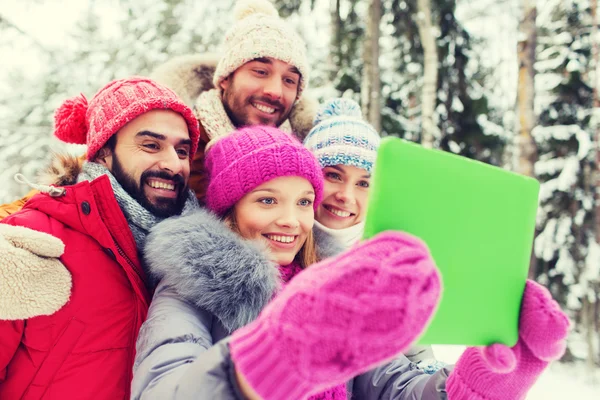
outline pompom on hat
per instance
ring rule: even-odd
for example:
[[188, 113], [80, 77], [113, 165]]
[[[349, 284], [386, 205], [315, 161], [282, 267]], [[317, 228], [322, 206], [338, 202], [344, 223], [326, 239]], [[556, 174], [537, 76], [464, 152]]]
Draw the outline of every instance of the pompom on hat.
[[219, 88], [221, 82], [242, 65], [257, 58], [268, 57], [285, 62], [297, 68], [301, 75], [298, 90], [297, 98], [299, 98], [303, 90], [307, 87], [309, 78], [309, 66], [306, 54], [306, 46], [303, 40], [285, 21], [280, 18], [276, 9], [269, 0], [239, 0], [234, 8], [235, 24], [227, 31], [222, 45], [223, 49], [223, 55], [216, 68], [213, 79], [214, 86]]
[[304, 140], [304, 144], [317, 158], [322, 168], [335, 165], [344, 165], [362, 168], [371, 174], [380, 142], [380, 137], [376, 130], [362, 117], [360, 106], [354, 100], [343, 98], [335, 98], [324, 103], [320, 108], [315, 117], [313, 127]]
[[208, 174], [209, 184], [206, 197], [208, 208], [222, 217], [230, 209], [247, 193], [264, 183], [276, 178], [286, 176], [295, 176], [304, 178], [310, 182], [315, 192], [315, 200], [313, 206], [316, 210], [323, 196], [323, 176], [321, 168], [312, 153], [307, 149], [295, 138], [274, 127], [260, 126], [253, 126], [239, 129], [215, 142], [206, 154], [205, 167]]
[[97, 153], [111, 137], [130, 121], [147, 112], [160, 109], [171, 110], [180, 114], [186, 121], [192, 143], [190, 157], [191, 161], [197, 149], [200, 134], [198, 122], [190, 108], [171, 90], [147, 78], [141, 77], [131, 77], [113, 81], [98, 91], [94, 97], [89, 101], [81, 94], [64, 102], [55, 112], [55, 126], [54, 135], [63, 142], [87, 145], [87, 161], [93, 161]]

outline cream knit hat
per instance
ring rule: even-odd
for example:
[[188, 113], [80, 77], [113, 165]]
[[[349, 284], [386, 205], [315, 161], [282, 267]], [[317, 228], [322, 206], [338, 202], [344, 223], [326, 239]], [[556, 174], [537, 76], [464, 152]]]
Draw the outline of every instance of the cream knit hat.
[[288, 63], [294, 66], [299, 70], [301, 77], [298, 89], [297, 99], [308, 84], [309, 74], [309, 68], [306, 56], [306, 47], [303, 39], [280, 18], [276, 9], [269, 0], [239, 0], [236, 5], [234, 11], [236, 22], [225, 35], [223, 46], [223, 56], [217, 65], [213, 80], [214, 86], [219, 87], [220, 83], [238, 68], [244, 64], [257, 58], [268, 57]]

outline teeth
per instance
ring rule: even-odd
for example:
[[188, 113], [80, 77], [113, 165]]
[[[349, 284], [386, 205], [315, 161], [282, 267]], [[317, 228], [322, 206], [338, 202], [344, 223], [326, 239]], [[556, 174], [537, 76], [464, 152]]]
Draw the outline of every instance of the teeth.
[[253, 106], [259, 110], [270, 114], [274, 113], [276, 111], [275, 108], [270, 107], [259, 104], [253, 103]]
[[332, 208], [328, 208], [330, 209], [328, 210], [337, 216], [345, 218], [350, 216], [352, 214], [349, 212], [340, 210]]
[[175, 189], [175, 185], [161, 182], [155, 181], [150, 181], [149, 184], [152, 188], [162, 189], [169, 190], [173, 191]]
[[289, 236], [271, 235], [267, 235], [267, 237], [271, 240], [284, 243], [291, 243], [295, 240], [295, 236]]

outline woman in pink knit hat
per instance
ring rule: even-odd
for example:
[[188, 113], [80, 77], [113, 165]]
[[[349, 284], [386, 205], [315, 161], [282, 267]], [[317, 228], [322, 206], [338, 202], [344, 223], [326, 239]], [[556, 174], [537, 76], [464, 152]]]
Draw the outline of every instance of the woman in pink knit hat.
[[[207, 154], [206, 167], [210, 179], [206, 202], [211, 211], [171, 218], [155, 226], [147, 240], [144, 257], [153, 276], [159, 282], [147, 317], [138, 338], [131, 398], [260, 399], [444, 399], [516, 399], [526, 392], [545, 365], [562, 351], [564, 316], [547, 295], [529, 286], [522, 314], [522, 338], [514, 350], [498, 346], [468, 350], [452, 373], [445, 367], [431, 376], [418, 369], [401, 354], [422, 332], [435, 310], [441, 292], [440, 277], [426, 246], [419, 240], [401, 232], [385, 232], [338, 255], [333, 242], [313, 233], [314, 214], [323, 196], [322, 169], [313, 155], [292, 137], [273, 127], [246, 127], [216, 141]], [[530, 330], [534, 323], [546, 333]]]

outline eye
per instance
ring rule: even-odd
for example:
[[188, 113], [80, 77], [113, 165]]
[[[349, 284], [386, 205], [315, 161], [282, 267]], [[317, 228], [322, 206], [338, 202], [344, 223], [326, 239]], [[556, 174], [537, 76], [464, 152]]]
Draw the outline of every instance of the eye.
[[259, 202], [266, 205], [272, 205], [276, 204], [276, 202], [275, 198], [271, 197], [266, 197], [268, 198], [261, 198], [257, 201]]
[[331, 180], [335, 180], [340, 181], [342, 180], [340, 174], [333, 172], [326, 172], [325, 175], [325, 177]]
[[358, 186], [364, 188], [369, 188], [370, 186], [370, 182], [368, 181], [362, 180], [357, 183]]
[[160, 148], [158, 144], [156, 143], [144, 143], [142, 146], [147, 149], [152, 150], [158, 150]]
[[267, 71], [266, 70], [258, 69], [254, 69], [253, 71], [258, 75], [262, 76], [266, 76], [267, 75]]
[[298, 202], [298, 206], [299, 205], [303, 207], [308, 207], [312, 205], [313, 203], [313, 201], [309, 199], [302, 199]]
[[294, 86], [297, 84], [297, 80], [292, 78], [284, 78], [284, 82], [289, 85]]
[[189, 157], [189, 150], [185, 149], [179, 149], [178, 148], [177, 153], [180, 157], [184, 159]]

